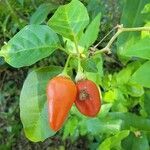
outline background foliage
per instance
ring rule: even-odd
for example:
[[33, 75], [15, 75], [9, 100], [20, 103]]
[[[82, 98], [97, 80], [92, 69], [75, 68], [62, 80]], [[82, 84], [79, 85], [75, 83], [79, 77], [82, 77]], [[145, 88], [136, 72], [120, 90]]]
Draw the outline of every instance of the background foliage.
[[[64, 66], [66, 58], [66, 54], [58, 50], [53, 53], [50, 57], [46, 58], [41, 61], [38, 60], [49, 55], [49, 53], [44, 53], [36, 57], [28, 64], [29, 57], [22, 63], [16, 61], [16, 51], [12, 50], [9, 56], [7, 55], [10, 64], [15, 67], [18, 67], [31, 65], [30, 67], [26, 67], [19, 69], [15, 69], [10, 66], [0, 57], [0, 134], [0, 149], [47, 149], [51, 148], [62, 149], [102, 149], [107, 150], [111, 149], [124, 150], [132, 149], [141, 150], [141, 149], [148, 150], [150, 142], [150, 112], [149, 108], [150, 104], [150, 82], [149, 78], [150, 70], [150, 54], [150, 50], [149, 46], [150, 36], [149, 32], [143, 31], [142, 33], [138, 32], [134, 32], [124, 33], [120, 35], [117, 41], [112, 48], [113, 53], [108, 55], [101, 56], [93, 56], [93, 59], [83, 60], [82, 67], [86, 70], [86, 74], [89, 79], [93, 80], [101, 86], [102, 90], [103, 103], [101, 111], [97, 118], [89, 118], [85, 117], [78, 112], [75, 107], [72, 107], [69, 118], [62, 130], [50, 138], [43, 142], [33, 143], [26, 139], [24, 134], [33, 141], [39, 141], [39, 140], [54, 134], [50, 131], [45, 130], [42, 134], [29, 128], [30, 124], [26, 124], [27, 130], [23, 131], [20, 120], [19, 99], [20, 91], [25, 80], [21, 97], [26, 100], [26, 94], [33, 96], [37, 92], [34, 88], [34, 83], [30, 85], [33, 91], [29, 90], [29, 83], [38, 80], [39, 86], [38, 92], [42, 93], [49, 76], [53, 76], [59, 73], [62, 67], [55, 68], [43, 67], [51, 65]], [[11, 38], [22, 28], [24, 29], [10, 41], [10, 45], [15, 45], [14, 50], [23, 45], [22, 41], [18, 42], [21, 35], [28, 42], [36, 41], [37, 46], [42, 39], [38, 32], [39, 24], [43, 24], [47, 22], [59, 5], [70, 2], [61, 0], [56, 1], [50, 0], [45, 1], [41, 0], [37, 1], [31, 0], [23, 1], [25, 0], [2, 0], [0, 3], [0, 27], [0, 47]], [[118, 24], [123, 23], [125, 27], [150, 26], [150, 4], [148, 0], [126, 0], [122, 1], [114, 0], [82, 0], [89, 14], [90, 19], [87, 16], [82, 28], [94, 19], [93, 24], [97, 22], [101, 17], [100, 31], [96, 43], [106, 35], [112, 28]], [[49, 39], [43, 43], [42, 48], [37, 47], [39, 52], [43, 51], [49, 41], [53, 41], [51, 44], [53, 48], [58, 49], [57, 37], [53, 31], [49, 31], [45, 25], [41, 29], [44, 37], [49, 33]], [[74, 36], [67, 34], [60, 28], [55, 29], [55, 24], [60, 22], [53, 17], [48, 24], [59, 33], [63, 35], [67, 38], [73, 39]], [[42, 118], [38, 120], [33, 120], [33, 124], [37, 122], [37, 129], [43, 128], [47, 129], [47, 125], [42, 123], [43, 117], [37, 116], [33, 113], [30, 118]], [[114, 33], [113, 31], [101, 44], [98, 49], [105, 47], [110, 38]], [[46, 98], [42, 96], [40, 105], [43, 116], [46, 113], [44, 108], [46, 104], [41, 101]], [[94, 42], [94, 37], [92, 42], [88, 39], [81, 41], [87, 47]], [[73, 25], [73, 31], [68, 28], [70, 32], [75, 32], [80, 36], [78, 29]], [[26, 32], [26, 28], [30, 29], [32, 35], [30, 38]], [[9, 54], [9, 48], [4, 46], [2, 50]], [[75, 60], [72, 60], [71, 66], [76, 69]], [[29, 49], [36, 49], [35, 45], [30, 44]], [[94, 33], [91, 35], [87, 32], [85, 37], [93, 37]], [[29, 106], [30, 100], [29, 98], [24, 105]], [[28, 24], [35, 24], [34, 27], [30, 26], [24, 27]], [[34, 69], [40, 67], [45, 68], [34, 70]], [[89, 30], [94, 25], [88, 26]], [[30, 73], [26, 80], [25, 79], [28, 73]], [[72, 49], [70, 44], [68, 50]], [[2, 56], [7, 56], [4, 52]], [[36, 102], [38, 97], [34, 97]], [[35, 65], [31, 64], [38, 61]], [[45, 81], [42, 81], [44, 75]], [[26, 56], [26, 52], [22, 55]], [[86, 11], [83, 7], [83, 12]], [[98, 28], [93, 31], [98, 31]], [[11, 54], [13, 51], [13, 58]], [[27, 120], [21, 121], [28, 122]], [[36, 37], [34, 33], [36, 31]], [[34, 110], [35, 112], [40, 110]], [[54, 52], [51, 50], [50, 53]], [[67, 11], [72, 11], [68, 9]]]

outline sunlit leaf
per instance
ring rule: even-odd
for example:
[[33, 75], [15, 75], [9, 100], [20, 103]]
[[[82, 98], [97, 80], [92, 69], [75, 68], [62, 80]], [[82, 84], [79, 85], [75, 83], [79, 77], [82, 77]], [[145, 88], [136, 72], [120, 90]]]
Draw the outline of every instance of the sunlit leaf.
[[29, 25], [25, 27], [12, 38], [7, 44], [3, 46], [1, 52], [0, 50], [0, 55], [4, 57], [6, 62], [12, 66], [17, 68], [25, 66], [29, 66], [33, 64], [41, 59], [46, 57], [53, 53], [55, 49], [59, 47], [60, 44], [59, 39], [57, 35], [52, 29], [45, 25]]
[[60, 6], [54, 14], [50, 19], [48, 22], [48, 25], [55, 31], [59, 34], [74, 41], [75, 38], [77, 41], [77, 38], [81, 32], [82, 32], [89, 22], [89, 17], [86, 8], [80, 1], [76, 0], [72, 0], [70, 3], [63, 6]]

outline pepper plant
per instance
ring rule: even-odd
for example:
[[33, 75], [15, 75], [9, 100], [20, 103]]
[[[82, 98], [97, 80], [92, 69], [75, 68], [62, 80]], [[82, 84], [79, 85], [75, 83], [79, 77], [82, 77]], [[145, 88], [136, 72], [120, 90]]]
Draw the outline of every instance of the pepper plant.
[[[150, 42], [150, 4], [148, 0], [135, 0], [131, 1], [127, 0], [124, 5], [121, 20], [113, 29], [114, 34], [105, 47], [100, 46], [102, 42], [107, 36], [103, 38], [100, 42], [96, 43], [100, 30], [100, 21], [102, 16], [101, 12], [97, 12], [91, 16], [89, 16], [87, 9], [79, 0], [73, 0], [65, 5], [59, 6], [46, 25], [38, 24], [31, 24], [26, 26], [22, 29], [7, 43], [1, 49], [0, 54], [8, 64], [16, 68], [30, 66], [42, 59], [49, 56], [55, 51], [63, 51], [68, 57], [64, 67], [58, 66], [47, 66], [36, 69], [29, 73], [24, 83], [20, 97], [20, 115], [26, 137], [32, 141], [36, 142], [45, 140], [47, 138], [52, 136], [56, 133], [49, 124], [49, 115], [51, 116], [52, 105], [48, 102], [47, 98], [51, 97], [49, 90], [53, 91], [53, 87], [47, 87], [50, 80], [50, 85], [55, 77], [59, 75], [64, 76], [75, 83], [86, 79], [95, 84], [92, 88], [100, 88], [98, 101], [91, 105], [94, 112], [94, 118], [92, 118], [92, 112], [82, 112], [80, 102], [76, 101], [75, 103], [79, 110], [74, 105], [73, 95], [71, 106], [69, 105], [65, 111], [70, 112], [67, 120], [68, 113], [60, 124], [63, 131], [63, 138], [82, 135], [92, 135], [96, 137], [98, 133], [101, 143], [97, 144], [99, 149], [123, 148], [126, 149], [131, 148], [131, 140], [133, 149], [139, 148], [141, 143], [143, 143], [144, 149], [148, 149], [150, 140], [150, 113], [149, 109], [150, 103]], [[60, 98], [60, 105], [58, 102], [57, 114], [60, 120], [64, 108], [68, 102], [61, 98], [63, 87], [62, 85], [62, 90], [57, 91], [57, 95], [52, 95]], [[111, 73], [105, 65], [108, 60], [115, 62], [114, 55], [118, 58], [119, 71], [114, 69]], [[86, 95], [88, 97], [87, 93], [82, 93], [82, 100]], [[137, 112], [132, 111], [138, 106]], [[90, 87], [89, 93], [94, 91]], [[139, 8], [133, 12], [134, 7]], [[82, 115], [88, 113], [89, 117]], [[58, 121], [53, 118], [53, 123]], [[66, 88], [67, 92], [73, 92]], [[112, 45], [116, 42], [116, 46]], [[99, 111], [101, 103], [101, 110]]]

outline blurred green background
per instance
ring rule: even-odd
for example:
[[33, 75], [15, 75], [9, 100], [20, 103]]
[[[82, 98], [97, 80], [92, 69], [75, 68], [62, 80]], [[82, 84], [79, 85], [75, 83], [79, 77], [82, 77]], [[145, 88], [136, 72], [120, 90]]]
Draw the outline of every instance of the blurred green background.
[[[68, 137], [62, 138], [64, 135], [62, 130], [52, 137], [43, 142], [34, 143], [29, 141], [24, 134], [22, 125], [20, 120], [19, 111], [19, 97], [22, 86], [25, 79], [30, 69], [39, 67], [40, 66], [46, 66], [51, 64], [64, 66], [66, 58], [65, 54], [59, 51], [49, 57], [43, 60], [38, 62], [34, 65], [18, 69], [13, 68], [4, 62], [4, 60], [0, 57], [0, 150], [5, 150], [9, 149], [18, 150], [39, 150], [61, 149], [59, 150], [67, 149], [71, 150], [82, 149], [89, 149], [89, 144], [91, 147], [91, 149], [94, 149], [94, 138], [89, 136], [80, 136], [76, 138], [72, 139]], [[42, 11], [43, 3], [52, 3], [58, 6], [69, 2], [69, 0], [0, 0], [0, 47], [18, 32], [22, 28], [26, 25], [39, 20], [38, 13], [43, 11], [43, 17], [45, 24], [48, 19], [54, 12], [49, 10]], [[120, 23], [120, 18], [122, 10], [122, 5], [120, 4], [124, 1], [114, 0], [82, 0], [82, 1], [88, 9], [89, 13], [91, 16], [98, 12], [102, 12], [102, 17], [100, 30], [102, 31], [99, 36], [98, 41], [105, 35], [115, 26]], [[102, 42], [101, 46], [103, 47], [108, 41], [111, 35]], [[113, 62], [111, 68], [117, 69], [117, 63]]]

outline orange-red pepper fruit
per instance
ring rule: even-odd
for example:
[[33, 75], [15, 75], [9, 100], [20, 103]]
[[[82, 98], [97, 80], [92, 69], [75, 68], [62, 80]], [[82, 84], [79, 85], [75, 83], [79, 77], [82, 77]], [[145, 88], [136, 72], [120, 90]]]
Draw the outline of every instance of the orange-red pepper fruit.
[[68, 115], [69, 110], [70, 112], [71, 107], [73, 104], [76, 98], [77, 91], [76, 86], [72, 80], [66, 77], [58, 76], [56, 77], [55, 77], [51, 80], [49, 82], [47, 86], [47, 92], [48, 106], [49, 120], [50, 126], [54, 131], [58, 131], [62, 126], [64, 122]]
[[99, 112], [101, 107], [100, 94], [99, 90], [95, 83], [90, 80], [80, 80], [82, 81], [78, 81], [76, 85], [77, 89], [77, 97], [75, 103], [76, 106], [81, 113], [87, 116], [91, 117], [95, 117], [98, 113]]

